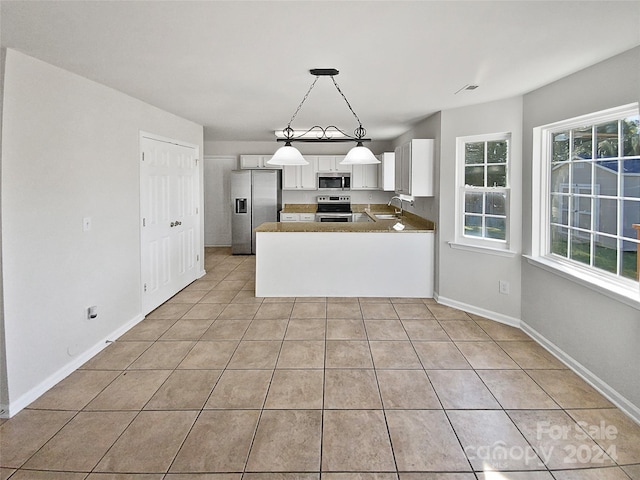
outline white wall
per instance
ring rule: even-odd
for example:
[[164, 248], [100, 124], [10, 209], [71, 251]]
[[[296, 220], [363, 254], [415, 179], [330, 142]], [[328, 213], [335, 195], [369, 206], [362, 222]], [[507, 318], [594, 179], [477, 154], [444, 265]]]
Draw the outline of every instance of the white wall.
[[[543, 270], [524, 261], [522, 267], [523, 292], [522, 321], [567, 355], [581, 372], [604, 391], [616, 397], [623, 407], [640, 421], [640, 375], [637, 370], [640, 363], [640, 311], [557, 275]], [[640, 46], [532, 92], [524, 96], [524, 144], [523, 164], [525, 173], [523, 214], [524, 220], [524, 253], [531, 253], [531, 221], [532, 211], [531, 178], [535, 160], [532, 156], [532, 128], [640, 100]]]
[[232, 242], [231, 231], [231, 202], [230, 171], [237, 168], [237, 158], [234, 154], [230, 156], [204, 156], [204, 227], [205, 231], [204, 240], [206, 246], [230, 246]]
[[[141, 318], [139, 210], [139, 133], [144, 131], [198, 145], [203, 151], [203, 128], [111, 89], [12, 50], [7, 50], [4, 90], [2, 146], [2, 230], [4, 297], [4, 319], [9, 400], [12, 413], [23, 407], [74, 368], [90, 353], [101, 347], [105, 339]], [[86, 320], [86, 307], [98, 305], [98, 319]], [[92, 217], [92, 231], [83, 232], [82, 219]]]

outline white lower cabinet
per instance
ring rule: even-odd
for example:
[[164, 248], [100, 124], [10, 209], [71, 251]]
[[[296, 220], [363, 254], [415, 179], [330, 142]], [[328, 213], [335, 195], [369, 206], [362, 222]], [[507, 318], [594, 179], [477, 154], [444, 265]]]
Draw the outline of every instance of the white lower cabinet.
[[315, 213], [288, 213], [280, 212], [280, 222], [315, 222]]
[[300, 218], [298, 213], [288, 213], [280, 212], [280, 222], [296, 222], [300, 221]]
[[301, 166], [283, 166], [283, 173], [282, 186], [283, 190], [317, 190], [316, 180], [317, 162], [317, 157], [311, 156], [305, 156], [305, 158], [309, 163], [309, 165]]

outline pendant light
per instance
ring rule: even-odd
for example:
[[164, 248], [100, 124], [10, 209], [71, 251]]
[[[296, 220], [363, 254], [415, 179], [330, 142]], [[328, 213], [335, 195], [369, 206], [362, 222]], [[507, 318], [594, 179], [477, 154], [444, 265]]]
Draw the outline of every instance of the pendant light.
[[[380, 162], [367, 147], [363, 147], [363, 142], [370, 141], [366, 136], [366, 132], [361, 122], [338, 85], [334, 77], [340, 72], [336, 69], [311, 69], [310, 72], [315, 78], [289, 122], [287, 126], [282, 132], [282, 138], [278, 138], [277, 141], [285, 141], [285, 146], [278, 149], [267, 164], [272, 165], [309, 165], [296, 147], [291, 146], [291, 142], [331, 143], [355, 141], [357, 145], [348, 152], [341, 164], [346, 165], [371, 164], [379, 164]], [[322, 127], [317, 125], [301, 133], [295, 133], [291, 125], [316, 83], [321, 76], [330, 76], [337, 90], [343, 98], [349, 109], [359, 124], [353, 135], [349, 135], [339, 128], [333, 125]]]
[[301, 165], [307, 165], [310, 163], [305, 160], [299, 150], [292, 146], [290, 142], [286, 142], [284, 146], [279, 148], [274, 154], [271, 159], [267, 161], [267, 164], [272, 165], [290, 166]]
[[375, 164], [379, 164], [380, 162], [369, 149], [363, 146], [362, 142], [358, 142], [356, 146], [351, 149], [340, 164], [345, 165], [352, 165]]

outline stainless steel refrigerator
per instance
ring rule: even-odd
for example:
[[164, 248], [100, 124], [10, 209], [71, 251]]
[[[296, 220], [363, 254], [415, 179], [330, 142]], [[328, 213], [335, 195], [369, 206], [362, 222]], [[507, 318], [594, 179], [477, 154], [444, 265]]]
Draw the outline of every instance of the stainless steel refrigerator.
[[281, 208], [281, 170], [236, 170], [231, 172], [232, 224], [232, 254], [256, 254], [256, 237], [254, 229], [265, 222], [277, 222], [279, 212]]

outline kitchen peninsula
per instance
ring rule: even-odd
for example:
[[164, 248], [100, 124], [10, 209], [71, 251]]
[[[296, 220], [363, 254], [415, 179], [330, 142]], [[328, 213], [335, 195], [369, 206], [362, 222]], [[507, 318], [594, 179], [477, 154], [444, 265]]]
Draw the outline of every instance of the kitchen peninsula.
[[[311, 222], [265, 223], [256, 229], [256, 297], [354, 297], [410, 297], [429, 298], [433, 296], [434, 274], [434, 240], [435, 228], [433, 222], [408, 213], [397, 219], [380, 219], [373, 213], [367, 211], [370, 222], [329, 223]], [[402, 231], [392, 228], [399, 223], [403, 225]]]

